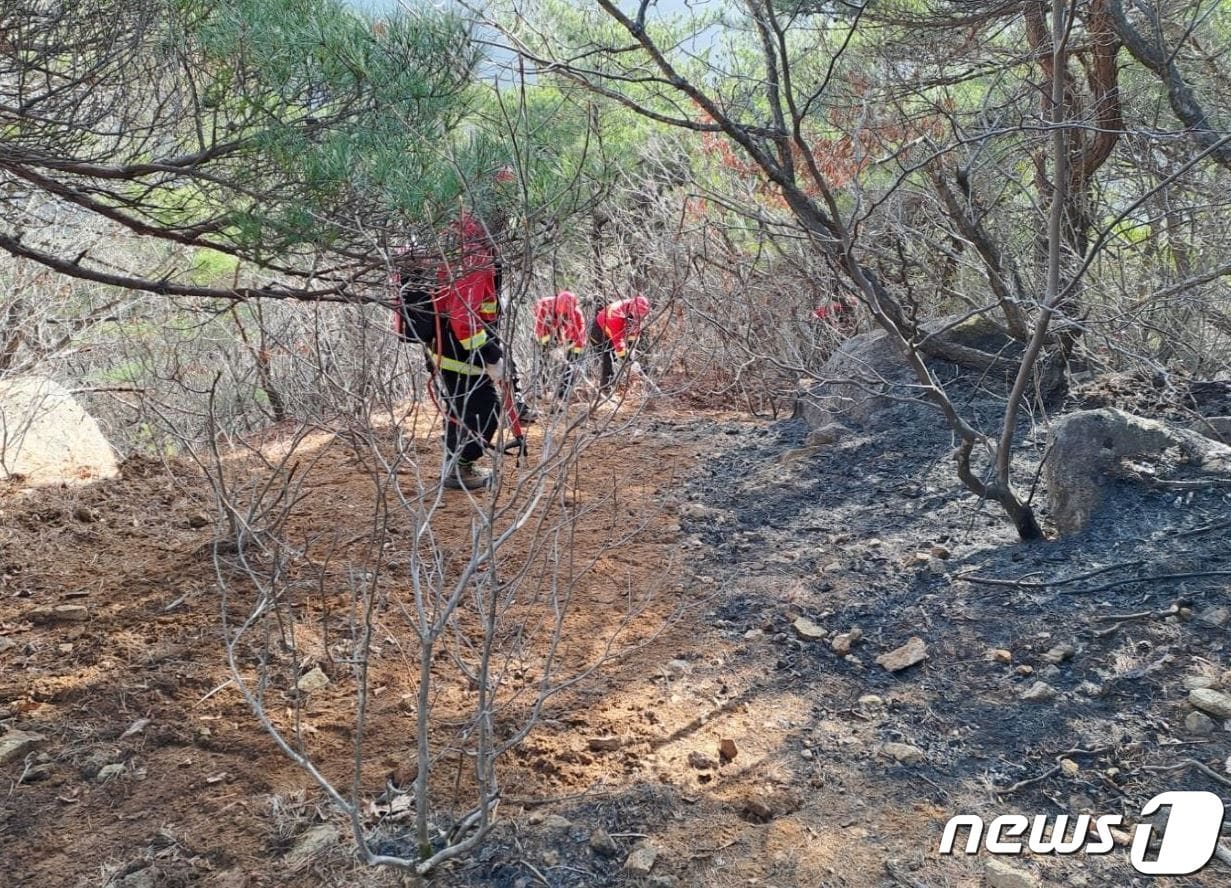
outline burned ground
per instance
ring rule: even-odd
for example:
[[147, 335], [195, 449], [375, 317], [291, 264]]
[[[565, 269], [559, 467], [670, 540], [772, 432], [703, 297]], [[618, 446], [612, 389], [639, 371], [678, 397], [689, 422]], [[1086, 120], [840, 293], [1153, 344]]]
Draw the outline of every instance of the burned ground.
[[[611, 571], [632, 584], [665, 584], [661, 606], [644, 613], [644, 644], [552, 702], [537, 729], [507, 761], [501, 825], [474, 859], [444, 868], [430, 882], [442, 885], [979, 885], [987, 858], [941, 858], [936, 852], [944, 822], [956, 813], [1123, 813], [1129, 833], [1145, 800], [1166, 789], [1209, 789], [1224, 794], [1231, 733], [1194, 734], [1186, 726], [1189, 688], [1227, 684], [1226, 578], [1209, 572], [1231, 569], [1224, 493], [1217, 489], [1170, 493], [1123, 485], [1113, 492], [1114, 517], [1069, 540], [1021, 545], [1000, 515], [957, 490], [946, 455], [949, 440], [916, 417], [820, 446], [806, 446], [803, 426], [738, 416], [662, 411], [640, 417], [632, 437], [585, 455], [595, 475], [639, 478], [636, 494], [620, 500], [619, 520], [645, 526], [578, 595], [578, 640], [620, 612]], [[4, 493], [4, 572], [0, 700], [5, 727], [44, 735], [34, 753], [3, 766], [0, 848], [13, 884], [48, 886], [395, 885], [398, 875], [359, 870], [317, 790], [274, 749], [224, 683], [207, 527], [194, 527], [207, 495], [189, 471], [133, 461], [119, 480], [74, 492]], [[376, 800], [386, 772], [403, 766], [411, 741], [399, 703], [408, 681], [394, 669], [374, 706], [371, 768], [365, 787]], [[1143, 885], [1122, 846], [1102, 858], [1025, 857], [1012, 865], [1041, 874], [1046, 884]], [[365, 492], [344, 449], [320, 462], [318, 519], [361, 530]], [[340, 679], [309, 710], [318, 756], [341, 768], [348, 759], [347, 690]], [[915, 636], [924, 640], [928, 659], [893, 674], [875, 660]], [[32, 609], [80, 602], [91, 611], [81, 623], [36, 623]], [[1216, 864], [1182, 884], [1221, 885], [1226, 874]], [[392, 849], [405, 839], [404, 825], [392, 818], [381, 826]], [[1025, 478], [1042, 451], [1041, 437], [1022, 452]], [[1053, 689], [1035, 703], [1022, 698], [1038, 681]], [[641, 848], [648, 873], [630, 871], [626, 861]], [[587, 527], [596, 535], [614, 516], [593, 514]]]

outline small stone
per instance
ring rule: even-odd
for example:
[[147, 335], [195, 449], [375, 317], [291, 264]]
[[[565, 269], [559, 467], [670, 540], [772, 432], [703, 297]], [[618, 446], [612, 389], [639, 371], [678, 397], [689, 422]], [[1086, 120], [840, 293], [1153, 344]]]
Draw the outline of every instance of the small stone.
[[601, 856], [610, 858], [618, 855], [619, 849], [615, 842], [607, 832], [601, 828], [592, 829], [589, 839], [589, 847], [597, 854]]
[[299, 678], [296, 684], [297, 689], [302, 692], [307, 693], [321, 689], [330, 685], [330, 679], [318, 665]]
[[743, 636], [744, 640], [752, 641], [761, 638], [765, 635], [764, 631], [758, 628], [753, 628], [746, 631]]
[[946, 560], [951, 557], [951, 553], [948, 548], [939, 544], [931, 546], [930, 555], [935, 558]]
[[628, 873], [635, 876], [644, 876], [650, 873], [658, 857], [658, 851], [652, 846], [648, 844], [641, 844], [629, 854], [624, 865], [624, 870]]
[[85, 523], [92, 523], [98, 520], [100, 516], [97, 511], [86, 506], [77, 506], [73, 511], [73, 517], [80, 522]]
[[1029, 871], [1011, 865], [1000, 860], [990, 859], [985, 866], [985, 872], [989, 888], [1038, 888], [1041, 884], [1039, 878]]
[[122, 763], [111, 763], [100, 768], [95, 779], [99, 782], [103, 782], [120, 776], [125, 770], [125, 765]]
[[909, 744], [894, 742], [888, 742], [881, 745], [877, 751], [884, 757], [891, 758], [900, 764], [917, 764], [923, 761], [925, 757], [924, 751], [918, 747]]
[[852, 646], [862, 638], [862, 630], [855, 628], [848, 632], [837, 635], [830, 641], [830, 645], [836, 654], [844, 657], [850, 653]]
[[196, 512], [187, 517], [187, 523], [190, 528], [195, 529], [201, 529], [211, 525], [211, 518], [205, 512]]
[[1056, 645], [1041, 656], [1047, 662], [1053, 664], [1060, 664], [1072, 658], [1076, 651], [1074, 646], [1068, 643]]
[[815, 754], [811, 749], [806, 747], [801, 750], [800, 754], [802, 759], [808, 760], [812, 760]]
[[934, 558], [929, 558], [925, 568], [932, 574], [938, 576], [946, 576], [948, 573], [948, 568], [946, 564], [942, 559]]
[[902, 646], [876, 658], [876, 662], [891, 672], [897, 672], [913, 666], [927, 658], [927, 652], [926, 643], [920, 638], [916, 636], [911, 638]]
[[803, 639], [812, 641], [824, 639], [827, 634], [826, 630], [807, 618], [800, 616], [793, 621], [792, 626], [798, 636]]
[[1195, 616], [1195, 621], [1216, 628], [1221, 628], [1227, 625], [1231, 618], [1231, 609], [1223, 605], [1219, 605], [1208, 608]]
[[737, 745], [733, 739], [727, 738], [722, 738], [719, 743], [719, 758], [722, 763], [728, 763], [736, 758], [738, 751]]
[[990, 649], [985, 653], [985, 658], [993, 662], [1007, 665], [1012, 663], [1012, 652], [1006, 649]]
[[158, 871], [153, 867], [147, 867], [128, 874], [121, 879], [114, 883], [115, 888], [159, 888], [160, 883]]
[[931, 560], [932, 555], [929, 552], [918, 551], [908, 554], [903, 560], [903, 567], [908, 568], [925, 566]]
[[685, 660], [679, 659], [672, 659], [666, 665], [665, 670], [670, 678], [677, 678], [692, 673], [692, 664]]
[[29, 618], [32, 622], [39, 623], [66, 622], [80, 622], [89, 620], [89, 609], [83, 605], [57, 605], [59, 606], [37, 608], [29, 613]]
[[1185, 729], [1191, 734], [1198, 736], [1209, 736], [1215, 731], [1216, 727], [1214, 720], [1204, 713], [1198, 710], [1194, 710], [1188, 714], [1185, 720]]
[[774, 811], [769, 805], [758, 799], [746, 799], [741, 806], [741, 813], [744, 819], [757, 823], [767, 823], [774, 818]]
[[1041, 678], [1048, 681], [1054, 681], [1060, 678], [1063, 674], [1061, 669], [1057, 665], [1049, 664], [1038, 673]]
[[566, 830], [571, 828], [573, 824], [569, 819], [557, 814], [547, 814], [542, 819], [541, 824], [544, 829], [555, 829]]
[[784, 451], [779, 457], [779, 463], [785, 465], [811, 458], [817, 454], [817, 447], [811, 446], [804, 446], [806, 447], [795, 448]]
[[590, 751], [599, 752], [609, 752], [618, 750], [622, 744], [622, 739], [616, 735], [606, 735], [604, 736], [588, 738], [587, 744]]
[[1084, 680], [1076, 687], [1076, 691], [1084, 696], [1092, 698], [1097, 698], [1102, 696], [1105, 690], [1102, 685], [1088, 680]]
[[1055, 699], [1058, 695], [1057, 690], [1046, 682], [1041, 681], [1037, 681], [1021, 695], [1021, 699], [1026, 702], [1045, 702]]
[[295, 870], [309, 866], [318, 858], [338, 844], [339, 840], [339, 833], [336, 827], [328, 824], [320, 824], [310, 829], [299, 838], [286, 856], [285, 863], [290, 869]]
[[1192, 692], [1192, 690], [1214, 688], [1218, 683], [1217, 678], [1203, 674], [1185, 675], [1182, 681], [1184, 689]]
[[805, 444], [809, 447], [817, 447], [834, 443], [850, 434], [850, 430], [839, 423], [832, 422], [809, 432], [805, 439]]
[[1015, 668], [1015, 672], [1019, 675], [1026, 676], [1034, 675], [1034, 667], [1028, 664], [1020, 664]]
[[1076, 776], [1080, 769], [1078, 764], [1075, 761], [1065, 758], [1060, 761], [1061, 770], [1064, 775], [1070, 778]]
[[23, 757], [37, 745], [45, 739], [43, 735], [33, 732], [14, 730], [0, 736], [0, 766], [9, 762]]
[[879, 695], [873, 694], [866, 694], [858, 698], [858, 705], [864, 709], [881, 709], [885, 704], [884, 700]]
[[688, 755], [687, 760], [689, 765], [698, 770], [711, 770], [716, 769], [719, 765], [717, 761], [712, 757], [698, 750], [693, 750]]
[[1226, 719], [1231, 718], [1231, 696], [1209, 688], [1199, 688], [1191, 691], [1189, 695], [1189, 702], [1197, 709], [1201, 710], [1218, 719]]
[[823, 566], [822, 571], [824, 573], [833, 573], [842, 570], [843, 566], [842, 562], [838, 561], [832, 561]]

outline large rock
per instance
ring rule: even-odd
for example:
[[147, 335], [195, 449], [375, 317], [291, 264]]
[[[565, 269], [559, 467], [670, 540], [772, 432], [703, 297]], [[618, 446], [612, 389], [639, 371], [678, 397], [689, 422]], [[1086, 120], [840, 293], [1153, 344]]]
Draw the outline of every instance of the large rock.
[[37, 376], [20, 376], [0, 380], [0, 480], [22, 475], [23, 483], [34, 486], [68, 484], [82, 484], [115, 477], [118, 471], [115, 453], [94, 420], [68, 391], [52, 380]]
[[1164, 453], [1174, 448], [1190, 465], [1221, 474], [1231, 473], [1231, 448], [1190, 430], [1178, 428], [1111, 408], [1075, 412], [1060, 419], [1053, 428], [1053, 444], [1045, 466], [1046, 483], [1057, 528], [1062, 534], [1078, 532], [1087, 526], [1103, 504], [1105, 486], [1112, 480], [1132, 476], [1123, 467], [1124, 460], [1143, 460], [1156, 463], [1164, 462]]
[[[882, 329], [853, 336], [844, 342], [825, 364], [819, 374], [822, 382], [800, 396], [796, 411], [811, 428], [821, 428], [836, 422], [866, 427], [877, 421], [879, 414], [902, 405], [902, 399], [918, 398], [917, 379], [895, 339]], [[1014, 372], [1021, 347], [990, 319], [981, 316], [965, 319], [947, 317], [923, 325], [923, 331], [936, 337], [926, 340], [922, 349], [929, 360], [985, 369], [991, 364], [1006, 373]], [[915, 410], [931, 410], [916, 405]]]

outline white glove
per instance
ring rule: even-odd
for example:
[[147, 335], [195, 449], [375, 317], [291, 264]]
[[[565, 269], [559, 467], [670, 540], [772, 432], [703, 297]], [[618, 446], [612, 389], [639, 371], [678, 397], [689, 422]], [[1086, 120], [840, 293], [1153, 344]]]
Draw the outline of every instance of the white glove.
[[484, 370], [486, 374], [493, 382], [498, 384], [504, 380], [506, 368], [504, 360], [500, 359], [494, 363], [485, 365]]
[[629, 364], [628, 371], [631, 378], [639, 378], [643, 376], [643, 372], [640, 363], [634, 360]]

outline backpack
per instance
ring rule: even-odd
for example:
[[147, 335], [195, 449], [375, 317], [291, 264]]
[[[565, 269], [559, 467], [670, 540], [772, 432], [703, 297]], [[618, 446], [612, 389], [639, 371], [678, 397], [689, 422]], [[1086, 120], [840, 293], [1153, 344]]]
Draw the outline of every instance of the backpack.
[[434, 303], [432, 281], [422, 269], [397, 269], [398, 296], [394, 326], [395, 332], [402, 342], [425, 344], [432, 342], [436, 336], [438, 321]]

